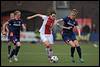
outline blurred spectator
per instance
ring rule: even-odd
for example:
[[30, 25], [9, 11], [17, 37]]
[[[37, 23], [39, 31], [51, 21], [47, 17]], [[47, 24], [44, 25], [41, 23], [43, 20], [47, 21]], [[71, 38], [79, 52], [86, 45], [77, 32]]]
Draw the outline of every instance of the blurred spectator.
[[90, 38], [90, 41], [94, 42], [99, 41], [99, 33], [97, 33], [96, 26], [97, 25], [93, 24], [92, 27]]
[[84, 25], [86, 26], [83, 26], [82, 30], [82, 34], [84, 35], [88, 35], [86, 34], [90, 33], [90, 29], [88, 25]]
[[94, 23], [92, 26], [92, 32], [96, 32], [96, 25]]

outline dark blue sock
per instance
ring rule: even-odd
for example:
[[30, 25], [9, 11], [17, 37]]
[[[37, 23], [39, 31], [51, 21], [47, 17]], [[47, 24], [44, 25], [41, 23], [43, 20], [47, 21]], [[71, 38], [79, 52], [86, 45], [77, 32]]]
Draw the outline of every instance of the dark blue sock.
[[71, 47], [71, 57], [74, 57], [75, 47]]
[[8, 49], [8, 53], [10, 56], [11, 47], [9, 44]]
[[18, 53], [19, 52], [20, 46], [16, 46], [15, 53], [16, 57]]
[[80, 46], [78, 46], [76, 47], [79, 57], [80, 59], [81, 57], [81, 50]]

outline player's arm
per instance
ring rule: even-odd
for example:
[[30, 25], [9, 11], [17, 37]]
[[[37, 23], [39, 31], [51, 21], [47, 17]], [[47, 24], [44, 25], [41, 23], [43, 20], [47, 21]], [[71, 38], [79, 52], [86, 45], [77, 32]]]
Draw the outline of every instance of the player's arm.
[[60, 20], [56, 20], [55, 24], [62, 28], [67, 29], [73, 28], [71, 27], [66, 27], [62, 25], [58, 24], [61, 22], [63, 22], [63, 19], [58, 19]]
[[27, 17], [27, 19], [31, 19], [38, 16], [41, 17], [43, 16], [40, 14], [37, 14]]
[[65, 29], [71, 29], [73, 27], [66, 27], [62, 25], [61, 26], [58, 22], [57, 24], [58, 26]]
[[59, 25], [57, 26], [64, 27], [60, 25], [59, 22], [63, 22], [63, 19], [58, 19], [57, 21], [56, 19], [54, 25]]
[[78, 36], [81, 37], [81, 35], [80, 26], [79, 26], [77, 21], [74, 22], [76, 22], [75, 25], [76, 28], [78, 33]]
[[6, 31], [9, 32], [8, 26], [6, 26]]
[[8, 21], [4, 23], [2, 29], [3, 27], [2, 32], [4, 34], [7, 32], [5, 30], [8, 23]]
[[22, 24], [23, 31], [26, 31], [26, 27], [25, 24]]
[[59, 22], [63, 22], [63, 19], [59, 19], [55, 21], [54, 25], [57, 25], [55, 24], [59, 25]]
[[78, 25], [76, 26], [78, 33], [79, 37], [81, 37], [81, 33], [80, 28]]

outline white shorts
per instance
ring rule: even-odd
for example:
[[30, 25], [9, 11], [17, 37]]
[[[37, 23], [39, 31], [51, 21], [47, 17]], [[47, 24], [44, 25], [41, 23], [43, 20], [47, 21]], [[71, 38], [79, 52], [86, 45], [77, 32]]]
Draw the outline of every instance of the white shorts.
[[54, 44], [53, 35], [52, 34], [48, 35], [44, 34], [45, 33], [40, 33], [40, 37], [42, 41], [43, 42], [48, 41], [50, 45], [51, 44]]

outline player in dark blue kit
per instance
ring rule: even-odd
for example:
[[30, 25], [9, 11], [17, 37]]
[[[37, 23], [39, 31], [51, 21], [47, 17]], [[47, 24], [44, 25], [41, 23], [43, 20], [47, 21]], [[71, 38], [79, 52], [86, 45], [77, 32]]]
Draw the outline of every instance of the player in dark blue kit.
[[17, 61], [18, 61], [18, 60], [17, 56], [21, 45], [20, 40], [20, 35], [21, 25], [25, 32], [26, 28], [25, 25], [21, 19], [20, 20], [21, 14], [21, 12], [19, 11], [15, 11], [14, 14], [15, 18], [14, 16], [14, 19], [8, 21], [10, 22], [6, 22], [6, 23], [3, 27], [3, 32], [5, 32], [6, 24], [8, 24], [8, 29], [9, 31], [8, 36], [8, 40], [13, 42], [15, 46], [13, 50], [11, 52], [9, 58], [8, 56], [9, 62], [12, 62], [12, 57], [14, 57], [14, 60]]
[[[65, 43], [72, 45], [71, 46], [71, 61], [74, 63], [75, 62], [74, 57], [75, 48], [76, 48], [80, 59], [79, 60], [82, 64], [84, 61], [82, 58], [81, 53], [81, 49], [79, 44], [76, 38], [76, 35], [74, 31], [73, 32], [73, 28], [75, 28], [76, 27], [78, 31], [79, 37], [81, 37], [80, 32], [80, 31], [77, 21], [74, 20], [77, 18], [78, 11], [75, 9], [73, 9], [70, 14], [69, 16], [65, 17], [62, 19], [60, 19], [56, 21], [57, 25], [58, 25], [63, 28], [62, 33], [62, 37]], [[64, 22], [63, 26], [60, 25], [59, 22]]]
[[[3, 24], [3, 26], [4, 28], [4, 25], [6, 25], [6, 28], [5, 29], [3, 28], [4, 31], [7, 31], [2, 33], [6, 35], [9, 31], [7, 22], [8, 23], [11, 19], [12, 21], [14, 18], [14, 13], [10, 13], [10, 17], [8, 21]], [[9, 38], [7, 42], [8, 52], [8, 57], [10, 55], [11, 49], [11, 40]]]

